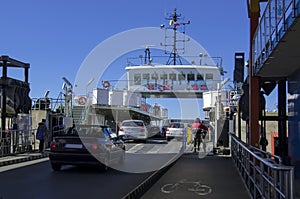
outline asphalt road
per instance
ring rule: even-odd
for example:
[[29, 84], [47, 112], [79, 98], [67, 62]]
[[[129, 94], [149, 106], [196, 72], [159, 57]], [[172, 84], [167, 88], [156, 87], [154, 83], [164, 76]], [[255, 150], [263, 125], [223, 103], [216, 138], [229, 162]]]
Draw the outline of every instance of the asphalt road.
[[39, 199], [43, 198], [44, 199], [66, 199], [70, 198], [74, 199], [91, 198], [99, 198], [103, 199], [107, 198], [112, 199], [116, 198], [117, 199], [121, 198], [131, 191], [147, 178], [152, 173], [142, 173], [138, 174], [121, 172], [113, 169], [107, 171], [91, 167], [81, 167], [65, 166], [61, 171], [57, 172], [52, 171], [49, 161], [43, 162], [6, 171], [0, 173], [0, 199], [17, 199], [22, 198]]
[[154, 198], [165, 199], [180, 199], [184, 198], [189, 199], [199, 198], [214, 199], [246, 199], [250, 198], [248, 193], [230, 157], [207, 156], [199, 158], [198, 154], [190, 153], [192, 154], [185, 154], [177, 161], [175, 165], [170, 168], [142, 197], [142, 199], [150, 199]]
[[161, 140], [150, 140], [146, 143], [127, 143], [125, 162], [112, 168], [107, 171], [103, 169], [92, 167], [85, 167], [63, 166], [61, 171], [55, 173], [51, 168], [49, 160], [45, 159], [46, 161], [34, 164], [24, 165], [18, 168], [17, 165], [6, 166], [0, 170], [0, 199], [36, 198], [51, 199], [83, 198], [87, 197], [92, 198], [101, 198], [118, 199], [123, 197], [139, 185], [154, 172], [163, 166], [168, 164], [181, 150], [182, 143], [178, 142], [165, 142]]

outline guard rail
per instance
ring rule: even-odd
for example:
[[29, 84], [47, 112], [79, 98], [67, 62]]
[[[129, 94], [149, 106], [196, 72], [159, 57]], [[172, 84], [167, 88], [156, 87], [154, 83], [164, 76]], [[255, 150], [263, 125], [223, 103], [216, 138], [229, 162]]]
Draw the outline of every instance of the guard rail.
[[244, 143], [233, 134], [230, 134], [231, 140], [231, 144], [232, 158], [242, 178], [249, 193], [252, 198], [275, 199], [294, 199], [294, 168], [291, 166], [286, 166], [282, 164], [281, 158], [277, 156], [248, 145]]

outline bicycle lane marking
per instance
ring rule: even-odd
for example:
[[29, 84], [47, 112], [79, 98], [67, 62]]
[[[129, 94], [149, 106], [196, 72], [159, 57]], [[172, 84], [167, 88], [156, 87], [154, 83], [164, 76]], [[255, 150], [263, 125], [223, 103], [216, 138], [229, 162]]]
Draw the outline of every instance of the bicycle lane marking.
[[195, 194], [203, 196], [212, 193], [212, 188], [209, 186], [205, 184], [202, 184], [201, 181], [188, 181], [185, 179], [183, 179], [178, 182], [171, 184], [173, 183], [170, 183], [166, 184], [161, 187], [161, 192], [166, 193], [164, 194], [169, 194], [173, 192], [175, 192], [179, 189], [191, 192], [194, 192]]

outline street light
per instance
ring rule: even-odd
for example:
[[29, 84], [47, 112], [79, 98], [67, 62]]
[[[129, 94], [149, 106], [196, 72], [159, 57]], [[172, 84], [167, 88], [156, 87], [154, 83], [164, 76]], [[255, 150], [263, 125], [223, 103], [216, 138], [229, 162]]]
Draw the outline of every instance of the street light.
[[91, 85], [94, 80], [94, 78], [91, 78], [86, 85], [86, 97], [88, 97], [88, 88], [90, 85], [90, 83]]
[[230, 78], [225, 78], [221, 83], [220, 90], [229, 80], [230, 82]]
[[62, 78], [66, 84], [72, 88], [73, 87], [71, 83], [69, 82], [71, 81], [67, 81], [69, 80], [65, 77], [62, 77]]
[[[64, 81], [63, 88], [64, 92], [65, 90], [65, 112], [66, 116], [70, 116], [72, 117], [72, 89], [73, 87], [69, 80], [65, 77], [62, 77], [62, 80]], [[67, 87], [68, 85], [70, 88], [69, 90]], [[67, 93], [69, 92], [70, 94]]]

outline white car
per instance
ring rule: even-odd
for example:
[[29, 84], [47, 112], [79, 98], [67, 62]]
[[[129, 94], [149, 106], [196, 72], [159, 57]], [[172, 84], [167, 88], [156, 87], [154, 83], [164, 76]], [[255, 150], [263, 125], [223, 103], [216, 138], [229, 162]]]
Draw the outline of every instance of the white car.
[[175, 122], [171, 123], [169, 127], [166, 130], [166, 138], [168, 141], [174, 138], [179, 139], [183, 139], [187, 132], [187, 124], [178, 122]]
[[149, 137], [147, 128], [143, 120], [125, 120], [121, 123], [118, 134], [121, 139], [126, 140], [145, 140]]

